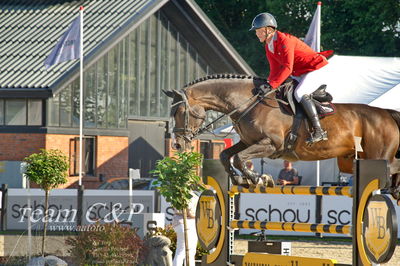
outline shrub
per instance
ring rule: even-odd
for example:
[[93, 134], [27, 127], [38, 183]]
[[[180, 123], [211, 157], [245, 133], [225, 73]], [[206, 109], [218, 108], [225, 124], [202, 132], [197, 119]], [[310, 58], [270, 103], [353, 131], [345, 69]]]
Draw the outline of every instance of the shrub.
[[70, 237], [65, 242], [73, 247], [69, 250], [72, 256], [79, 265], [138, 265], [144, 258], [146, 249], [143, 241], [132, 228], [114, 223], [99, 225], [100, 230], [94, 231], [81, 232], [75, 237]]
[[171, 240], [171, 244], [170, 247], [169, 247], [173, 254], [174, 257], [175, 253], [177, 240], [177, 236], [176, 233], [173, 228], [172, 225], [168, 224], [170, 225], [166, 225], [165, 228], [157, 227], [154, 234], [157, 235], [161, 235], [165, 236]]
[[[173, 253], [173, 257], [175, 254], [177, 239], [176, 232], [174, 231], [173, 226], [169, 224], [164, 228], [159, 228], [161, 227], [156, 228], [156, 230], [155, 234], [159, 234], [163, 235], [167, 237], [171, 240], [171, 243], [170, 248]], [[195, 258], [197, 259], [201, 259], [202, 256], [209, 253], [208, 252], [208, 251], [201, 247], [200, 243], [197, 243], [196, 253]]]

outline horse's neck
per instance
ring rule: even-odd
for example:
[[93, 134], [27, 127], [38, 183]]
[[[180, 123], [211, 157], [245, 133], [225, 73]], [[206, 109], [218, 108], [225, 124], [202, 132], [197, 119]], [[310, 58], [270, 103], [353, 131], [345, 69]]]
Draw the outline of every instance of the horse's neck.
[[189, 89], [193, 99], [194, 103], [200, 105], [207, 110], [211, 110], [227, 114], [233, 110], [240, 107], [241, 105], [246, 99], [251, 97], [251, 92], [248, 92], [249, 84], [241, 83], [237, 80], [230, 85], [226, 83], [222, 85], [218, 84], [211, 84], [207, 86], [196, 86]]

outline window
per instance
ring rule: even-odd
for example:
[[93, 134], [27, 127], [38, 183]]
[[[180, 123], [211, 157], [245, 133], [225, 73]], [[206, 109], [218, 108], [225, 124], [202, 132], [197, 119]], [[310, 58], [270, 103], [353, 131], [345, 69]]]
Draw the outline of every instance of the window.
[[74, 80], [71, 85], [72, 89], [72, 126], [75, 127], [79, 127], [80, 121], [80, 86], [79, 79]]
[[10, 100], [6, 100], [6, 108], [5, 124], [8, 125], [26, 125], [26, 100], [22, 99], [14, 99]]
[[42, 125], [42, 100], [35, 99], [32, 99], [28, 100], [28, 125], [34, 126], [38, 126]]
[[140, 104], [139, 89], [137, 75], [138, 77], [138, 71], [139, 67], [137, 61], [139, 61], [140, 57], [139, 45], [137, 45], [139, 37], [139, 31], [137, 30], [129, 34], [129, 59], [127, 60], [129, 63], [128, 69], [129, 67], [130, 95], [129, 99], [130, 101], [129, 110], [129, 114], [136, 116], [140, 115], [139, 114]]
[[60, 126], [70, 127], [71, 125], [72, 111], [72, 102], [71, 91], [72, 87], [73, 86], [69, 85], [60, 92], [60, 99], [59, 103], [60, 109]]
[[147, 42], [148, 38], [148, 33], [147, 28], [148, 30], [149, 21], [147, 20], [139, 26], [137, 30], [140, 32], [139, 37], [140, 60], [139, 65], [139, 89], [140, 93], [139, 95], [140, 101], [139, 106], [140, 104], [140, 116], [145, 117], [149, 115], [147, 111], [148, 111], [147, 99], [148, 97], [148, 81], [147, 77], [148, 69], [148, 64], [147, 60], [148, 56]]
[[106, 128], [107, 124], [107, 102], [106, 104], [107, 99], [108, 79], [107, 68], [108, 62], [108, 58], [105, 56], [100, 59], [96, 65], [97, 65], [97, 127], [100, 128]]
[[120, 45], [116, 45], [108, 54], [108, 73], [109, 85], [108, 89], [107, 108], [108, 109], [107, 116], [107, 122], [108, 128], [118, 128], [118, 117], [117, 119], [118, 113], [118, 90], [120, 90], [119, 81], [117, 74], [119, 70], [118, 67], [119, 56], [119, 51]]
[[[164, 95], [161, 90], [179, 89], [185, 84], [212, 71], [207, 63], [192, 45], [191, 40], [185, 38], [169, 20], [167, 16], [159, 11], [144, 21], [134, 30], [112, 48], [84, 72], [84, 128], [94, 128], [123, 129], [127, 128], [128, 115], [134, 118], [168, 118], [171, 99]], [[52, 99], [48, 100], [47, 116], [48, 126], [73, 127], [79, 127], [79, 77], [69, 84], [57, 95]], [[18, 122], [17, 116], [9, 121]]]
[[60, 94], [53, 96], [53, 98], [48, 98], [48, 120], [47, 122], [49, 126], [59, 126], [59, 121], [60, 115], [59, 110], [60, 112]]
[[174, 26], [162, 12], [157, 12], [142, 23], [134, 32], [130, 33], [128, 37], [129, 55], [130, 60], [129, 65], [130, 94], [129, 99], [130, 100], [129, 113], [130, 117], [169, 117], [170, 99], [161, 92], [161, 89], [165, 90], [178, 89], [184, 85], [198, 77], [206, 76], [209, 68], [207, 64], [201, 57], [192, 45]]
[[41, 126], [42, 124], [43, 100], [39, 99], [0, 99], [0, 125], [15, 126], [27, 126], [25, 125], [34, 126]]
[[213, 158], [211, 159], [219, 159], [219, 156], [221, 152], [225, 149], [225, 143], [223, 142], [213, 142], [212, 145], [212, 156]]
[[97, 99], [96, 90], [96, 65], [94, 65], [84, 72], [84, 91], [83, 89], [84, 95], [84, 104], [85, 108], [84, 113], [84, 126], [87, 128], [94, 128], [96, 124], [96, 97]]
[[[224, 114], [219, 112], [213, 111], [207, 111], [206, 114], [206, 118], [205, 123], [207, 124], [212, 122], [222, 115]], [[230, 119], [227, 115], [220, 120], [212, 125], [212, 128], [215, 129], [223, 126], [230, 123]]]
[[0, 99], [0, 125], [3, 125], [4, 123], [4, 100]]
[[125, 38], [124, 42], [120, 44], [121, 47], [120, 52], [120, 56], [121, 60], [119, 61], [120, 67], [119, 66], [120, 71], [119, 72], [120, 88], [118, 91], [119, 108], [118, 121], [118, 128], [127, 128], [127, 115], [128, 111], [129, 93], [128, 95], [129, 87], [129, 54], [128, 52], [129, 48], [129, 44], [128, 39]]
[[[161, 65], [159, 70], [160, 82], [160, 88], [165, 91], [170, 90], [170, 67], [164, 67], [166, 66], [170, 66], [170, 51], [169, 53], [170, 47], [170, 40], [168, 30], [168, 22], [165, 17], [161, 16], [160, 18], [161, 22], [161, 34], [160, 32], [161, 39], [159, 61]], [[169, 97], [165, 97], [164, 93], [160, 93], [160, 116], [164, 116], [169, 114], [170, 104]]]
[[211, 149], [211, 145], [210, 141], [201, 141], [200, 144], [200, 154], [201, 152], [204, 156], [204, 159], [211, 159], [212, 157]]
[[[90, 175], [95, 176], [95, 137], [83, 137], [82, 154], [83, 154], [82, 167], [83, 175]], [[79, 137], [75, 137], [77, 138], [70, 139], [70, 175], [77, 176], [79, 175]]]
[[149, 115], [155, 117], [160, 117], [159, 108], [159, 91], [157, 79], [159, 78], [158, 67], [159, 62], [157, 60], [160, 55], [158, 53], [158, 45], [160, 40], [158, 40], [158, 20], [156, 16], [151, 16], [149, 22], [150, 23], [149, 27], [148, 46], [149, 44], [148, 65], [147, 71], [149, 72], [149, 81], [148, 88], [149, 92], [148, 97]]
[[188, 61], [186, 57], [188, 56], [187, 51], [187, 50], [189, 46], [188, 42], [185, 40], [183, 36], [179, 34], [179, 52], [180, 50], [179, 59], [179, 68], [180, 74], [179, 87], [183, 87], [184, 85], [188, 83]]

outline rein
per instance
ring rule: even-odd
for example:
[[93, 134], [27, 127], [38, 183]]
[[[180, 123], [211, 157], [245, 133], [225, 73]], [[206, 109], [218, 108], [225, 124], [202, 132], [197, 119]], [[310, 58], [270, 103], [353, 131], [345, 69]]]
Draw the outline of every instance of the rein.
[[264, 100], [269, 95], [276, 91], [272, 89], [263, 95], [259, 94], [254, 95], [241, 104], [236, 108], [227, 114], [223, 114], [218, 117], [203, 127], [197, 130], [193, 130], [189, 128], [189, 112], [196, 118], [204, 120], [206, 118], [203, 116], [201, 116], [195, 113], [189, 104], [185, 91], [181, 90], [182, 100], [172, 105], [172, 107], [177, 106], [181, 104], [185, 104], [185, 117], [184, 128], [178, 128], [174, 127], [172, 132], [182, 132], [184, 135], [184, 139], [190, 142], [197, 136], [209, 130], [211, 126], [225, 117], [230, 116], [235, 113], [239, 111], [242, 107], [242, 106], [247, 104], [257, 98], [257, 100], [247, 107], [244, 111], [234, 123], [237, 123], [249, 112], [260, 102]]

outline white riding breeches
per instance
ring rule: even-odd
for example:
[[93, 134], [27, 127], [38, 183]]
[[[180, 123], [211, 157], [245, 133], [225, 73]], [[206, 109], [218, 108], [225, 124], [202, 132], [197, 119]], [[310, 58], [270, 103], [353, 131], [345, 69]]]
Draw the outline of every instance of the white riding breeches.
[[333, 64], [328, 63], [327, 65], [317, 70], [310, 72], [299, 77], [292, 77], [295, 79], [299, 82], [298, 86], [295, 90], [294, 94], [297, 101], [300, 102], [302, 98], [305, 94], [310, 94], [314, 92], [316, 90], [322, 85], [329, 80], [329, 74], [332, 74], [332, 70]]

